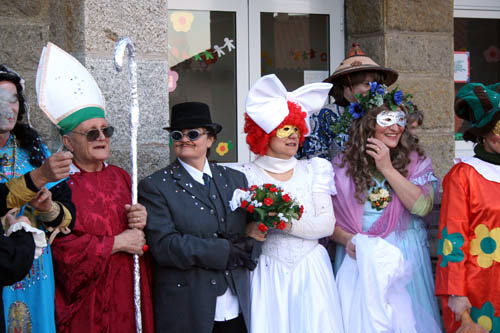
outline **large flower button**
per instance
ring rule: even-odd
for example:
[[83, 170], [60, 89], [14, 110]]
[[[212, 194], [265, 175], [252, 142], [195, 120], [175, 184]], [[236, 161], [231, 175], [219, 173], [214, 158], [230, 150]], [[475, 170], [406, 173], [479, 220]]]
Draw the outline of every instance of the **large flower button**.
[[471, 307], [471, 317], [474, 322], [483, 327], [487, 330], [492, 332], [496, 332], [500, 331], [500, 318], [495, 316], [494, 317], [495, 310], [491, 302], [485, 302], [481, 308]]
[[478, 255], [477, 261], [478, 265], [482, 268], [488, 268], [492, 265], [494, 261], [500, 262], [500, 228], [495, 228], [490, 231], [487, 226], [483, 224], [479, 224], [474, 230], [476, 237], [475, 239], [471, 240], [470, 247], [470, 255]]
[[440, 267], [447, 267], [448, 262], [461, 262], [464, 258], [464, 252], [460, 248], [464, 243], [464, 237], [459, 233], [448, 234], [447, 227], [445, 227], [441, 233], [441, 238], [438, 243], [438, 254], [441, 258]]

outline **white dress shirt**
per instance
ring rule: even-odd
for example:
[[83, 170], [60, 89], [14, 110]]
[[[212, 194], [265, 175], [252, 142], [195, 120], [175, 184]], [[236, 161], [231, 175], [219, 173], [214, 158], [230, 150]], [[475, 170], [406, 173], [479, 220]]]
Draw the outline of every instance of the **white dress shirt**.
[[[239, 316], [239, 305], [237, 296], [233, 294], [229, 287], [222, 296], [218, 296], [216, 300], [216, 308], [214, 321], [225, 321], [233, 319]], [[204, 185], [203, 174], [205, 173], [212, 177], [210, 166], [206, 158], [205, 161], [203, 172], [189, 165], [178, 158], [180, 163], [193, 178], [197, 182]]]

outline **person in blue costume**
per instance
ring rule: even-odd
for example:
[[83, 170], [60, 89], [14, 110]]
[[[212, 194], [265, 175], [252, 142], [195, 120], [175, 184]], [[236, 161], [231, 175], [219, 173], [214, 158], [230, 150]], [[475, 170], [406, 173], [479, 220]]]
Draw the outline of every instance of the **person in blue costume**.
[[[13, 208], [18, 208], [19, 214], [29, 217], [33, 226], [44, 230], [53, 237], [60, 232], [69, 233], [74, 223], [75, 209], [71, 199], [71, 192], [67, 184], [60, 181], [68, 177], [72, 154], [68, 152], [61, 152], [51, 155], [36, 131], [21, 120], [27, 113], [27, 105], [24, 95], [24, 81], [16, 72], [4, 65], [0, 65], [0, 88], [3, 94], [8, 93], [8, 99], [0, 111], [0, 215], [4, 215]], [[55, 332], [54, 303], [54, 279], [50, 244], [43, 251], [39, 257], [33, 261], [29, 273], [21, 280], [9, 286], [3, 287], [3, 310], [7, 331], [31, 332]]]
[[357, 43], [353, 43], [353, 47], [349, 52], [347, 57], [343, 60], [330, 77], [323, 81], [334, 84], [328, 95], [334, 98], [334, 103], [328, 103], [318, 112], [311, 115], [310, 120], [311, 132], [304, 142], [297, 153], [296, 157], [300, 159], [316, 157], [326, 158], [330, 160], [340, 151], [342, 151], [348, 138], [347, 134], [352, 120], [349, 113], [344, 113], [345, 107], [349, 106], [349, 102], [356, 102], [355, 94], [360, 94], [364, 95], [369, 89], [369, 83], [374, 81], [384, 83], [389, 86], [397, 80], [398, 74], [395, 70], [383, 67], [376, 63], [362, 51]]
[[426, 230], [422, 217], [428, 214], [432, 209], [439, 182], [434, 174], [431, 160], [427, 157], [414, 136], [410, 134], [406, 126], [408, 114], [416, 111], [416, 106], [411, 103], [409, 94], [404, 95], [401, 90], [395, 89], [389, 92], [386, 86], [372, 82], [366, 96], [356, 95], [359, 102], [351, 103], [349, 110], [353, 118], [344, 152], [336, 156], [332, 162], [337, 193], [332, 199], [337, 223], [332, 239], [337, 243], [334, 272], [338, 272], [346, 255], [356, 260], [356, 248], [352, 239], [357, 234], [364, 234], [374, 237], [380, 237], [399, 248], [406, 262], [411, 266], [412, 274], [406, 288], [410, 296], [416, 324], [416, 332], [441, 332], [441, 325], [437, 301], [434, 295], [434, 284]]

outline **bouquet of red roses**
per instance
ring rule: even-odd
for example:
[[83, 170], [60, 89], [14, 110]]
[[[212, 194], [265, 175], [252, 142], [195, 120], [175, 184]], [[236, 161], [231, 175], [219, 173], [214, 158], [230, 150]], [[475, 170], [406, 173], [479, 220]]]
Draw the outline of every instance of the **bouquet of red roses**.
[[252, 185], [248, 190], [242, 189], [236, 189], [230, 202], [230, 206], [233, 211], [238, 208], [242, 208], [253, 214], [255, 221], [259, 222], [259, 230], [265, 232], [270, 228], [276, 228], [282, 230], [286, 228], [286, 223], [292, 221], [292, 219], [299, 220], [302, 216], [304, 208], [294, 199], [288, 193], [283, 193], [282, 189], [273, 184], [264, 184], [260, 186]]

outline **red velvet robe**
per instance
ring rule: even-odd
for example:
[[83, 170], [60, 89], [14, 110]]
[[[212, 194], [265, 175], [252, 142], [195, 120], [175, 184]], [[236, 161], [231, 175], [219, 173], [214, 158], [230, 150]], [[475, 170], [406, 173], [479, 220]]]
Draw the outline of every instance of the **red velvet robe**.
[[[56, 324], [58, 332], [136, 332], [133, 290], [133, 256], [123, 252], [111, 254], [115, 236], [128, 228], [124, 205], [131, 202], [131, 183], [129, 175], [119, 167], [109, 165], [99, 172], [81, 172], [73, 174], [68, 182], [72, 192], [72, 199], [77, 209], [77, 217], [74, 229], [70, 235], [56, 239], [52, 245], [56, 286], [55, 302], [56, 306]], [[151, 297], [151, 279], [149, 265], [142, 256], [140, 260], [141, 272], [141, 294], [143, 332], [153, 332], [153, 313]]]

